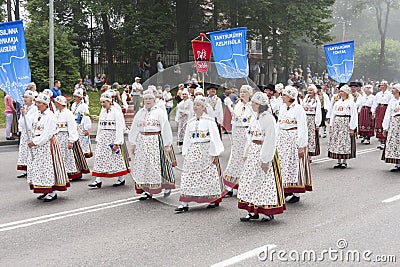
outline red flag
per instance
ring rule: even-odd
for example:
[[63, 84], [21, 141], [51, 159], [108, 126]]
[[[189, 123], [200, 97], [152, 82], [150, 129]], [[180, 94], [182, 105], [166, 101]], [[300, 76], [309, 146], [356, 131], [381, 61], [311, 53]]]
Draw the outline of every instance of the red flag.
[[192, 46], [194, 57], [194, 59], [196, 63], [196, 68], [198, 72], [202, 73], [206, 73], [208, 70], [209, 63], [211, 55], [212, 50], [211, 43], [209, 42], [203, 41], [205, 35], [206, 34], [202, 33], [200, 34], [201, 40], [192, 40]]

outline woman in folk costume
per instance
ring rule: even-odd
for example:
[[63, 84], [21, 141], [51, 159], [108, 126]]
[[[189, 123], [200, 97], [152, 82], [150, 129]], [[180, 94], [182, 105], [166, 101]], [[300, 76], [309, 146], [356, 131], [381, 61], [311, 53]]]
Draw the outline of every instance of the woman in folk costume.
[[102, 184], [101, 178], [113, 178], [118, 177], [118, 181], [112, 185], [115, 187], [121, 186], [125, 184], [124, 175], [130, 173], [129, 160], [129, 156], [127, 151], [124, 147], [124, 133], [125, 125], [123, 115], [121, 110], [113, 105], [113, 93], [109, 91], [102, 93], [100, 99], [102, 107], [99, 117], [98, 128], [95, 141], [97, 142], [94, 158], [94, 165], [92, 175], [97, 179], [87, 186], [101, 188]]
[[382, 80], [379, 86], [380, 90], [375, 96], [372, 107], [371, 106], [372, 117], [375, 121], [375, 126], [376, 138], [380, 139], [381, 144], [377, 147], [382, 150], [383, 150], [385, 141], [385, 136], [383, 136], [383, 131], [382, 124], [385, 114], [385, 112], [389, 103], [393, 96], [391, 92], [388, 88], [388, 82], [383, 80]]
[[42, 93], [46, 94], [49, 98], [50, 97], [51, 100], [49, 105], [49, 109], [54, 113], [56, 110], [53, 100], [53, 94], [52, 90], [48, 89], [44, 89]]
[[360, 143], [369, 144], [370, 144], [370, 138], [375, 135], [374, 134], [374, 120], [372, 119], [372, 115], [371, 108], [374, 101], [375, 96], [372, 94], [373, 86], [371, 85], [365, 85], [364, 88], [364, 92], [365, 92], [361, 97], [361, 106], [359, 109], [359, 118], [358, 131], [359, 135], [363, 138]]
[[239, 185], [239, 179], [242, 173], [245, 162], [243, 156], [243, 152], [246, 145], [248, 128], [250, 124], [250, 120], [254, 113], [250, 100], [253, 93], [253, 89], [248, 85], [242, 85], [240, 92], [240, 99], [234, 108], [232, 115], [232, 136], [231, 151], [229, 160], [226, 169], [224, 173], [224, 183], [227, 190], [226, 196], [233, 196], [233, 189], [237, 189]]
[[24, 93], [23, 101], [24, 99], [24, 105], [20, 109], [21, 114], [18, 125], [19, 129], [21, 133], [19, 148], [19, 153], [17, 166], [17, 170], [24, 171], [24, 173], [16, 177], [21, 178], [27, 177], [27, 163], [28, 157], [30, 157], [32, 152], [30, 150], [27, 144], [31, 137], [33, 120], [34, 122], [39, 115], [38, 110], [36, 106], [33, 102], [36, 95], [37, 95], [35, 91], [27, 90]]
[[227, 134], [232, 131], [232, 114], [235, 103], [234, 104], [231, 98], [233, 91], [234, 90], [226, 88], [225, 91], [224, 106], [225, 104], [223, 115], [223, 121], [222, 126], [224, 130], [224, 134]]
[[133, 168], [134, 172], [132, 175], [135, 181], [136, 193], [141, 194], [140, 200], [152, 199], [153, 194], [159, 194], [164, 188], [164, 197], [169, 197], [171, 190], [175, 188], [175, 180], [172, 168], [172, 164], [171, 160], [168, 156], [172, 149], [172, 131], [168, 120], [167, 113], [156, 105], [156, 98], [151, 90], [145, 90], [143, 94], [144, 107], [138, 111], [134, 118], [129, 135], [129, 141], [132, 145], [133, 154], [135, 155]]
[[205, 97], [197, 96], [194, 101], [193, 109], [196, 116], [189, 120], [186, 130], [182, 152], [184, 158], [183, 171], [181, 177], [181, 194], [179, 199], [181, 203], [175, 210], [177, 212], [185, 212], [189, 210], [188, 202], [206, 203], [210, 203], [206, 208], [213, 208], [218, 207], [224, 195], [224, 188], [220, 173], [220, 169], [218, 156], [224, 151], [224, 147], [219, 135], [218, 129], [214, 119], [204, 114], [207, 100]]
[[49, 202], [57, 199], [57, 195], [55, 191], [66, 191], [68, 186], [70, 186], [67, 174], [63, 162], [59, 143], [56, 137], [57, 129], [57, 119], [53, 112], [50, 111], [48, 107], [51, 103], [50, 97], [45, 94], [40, 93], [36, 99], [36, 104], [39, 111], [39, 114], [33, 122], [32, 127], [32, 140], [28, 142], [28, 146], [32, 149], [32, 154], [28, 153], [27, 170], [27, 180], [34, 193], [42, 193], [36, 198]]
[[321, 123], [322, 119], [322, 115], [321, 104], [320, 100], [317, 94], [317, 87], [313, 84], [308, 85], [308, 93], [303, 101], [303, 107], [306, 113], [307, 118], [308, 138], [308, 152], [309, 156], [316, 156], [320, 155], [319, 127]]
[[175, 117], [175, 121], [178, 123], [177, 142], [178, 146], [182, 146], [183, 145], [184, 137], [188, 120], [193, 116], [193, 102], [189, 97], [189, 93], [187, 89], [186, 88], [181, 92], [182, 99], [177, 105], [177, 112]]
[[88, 105], [83, 102], [83, 89], [76, 89], [73, 94], [74, 102], [71, 106], [71, 110], [74, 115], [76, 120], [79, 137], [78, 141], [83, 152], [86, 158], [91, 158], [93, 155], [91, 147], [90, 139], [90, 135], [89, 131], [92, 125], [90, 117]]
[[334, 104], [330, 120], [330, 136], [328, 144], [328, 157], [339, 160], [338, 161], [337, 165], [333, 167], [342, 169], [347, 168], [347, 159], [356, 158], [355, 128], [356, 130], [358, 123], [358, 115], [356, 105], [352, 98], [350, 86], [345, 85], [340, 88], [340, 93], [341, 99]]
[[59, 142], [63, 161], [69, 180], [78, 179], [82, 178], [82, 173], [90, 173], [90, 171], [78, 142], [77, 141], [79, 137], [76, 124], [74, 115], [71, 111], [67, 109], [67, 99], [63, 96], [58, 96], [54, 98], [54, 102], [56, 109], [55, 114], [57, 118], [57, 122], [58, 132], [56, 136]]
[[283, 213], [285, 206], [284, 191], [281, 176], [280, 165], [275, 145], [276, 143], [276, 124], [275, 119], [268, 110], [269, 101], [267, 95], [260, 92], [256, 92], [251, 99], [252, 108], [256, 115], [252, 119], [248, 131], [248, 139], [244, 155], [246, 159], [240, 179], [240, 183], [238, 191], [238, 208], [243, 209], [248, 211], [248, 215], [239, 219], [242, 221], [247, 221], [259, 218], [259, 214], [265, 215], [260, 221], [269, 221], [273, 219], [275, 214]]
[[285, 195], [293, 195], [291, 199], [288, 200], [288, 203], [297, 203], [300, 199], [299, 193], [304, 193], [307, 191], [312, 191], [312, 181], [308, 151], [308, 134], [306, 113], [303, 107], [297, 103], [298, 90], [291, 86], [286, 86], [283, 90], [282, 94], [283, 104], [280, 109], [278, 120], [278, 134], [277, 149], [281, 164], [282, 182], [283, 180]]
[[389, 103], [388, 107], [386, 110], [385, 115], [382, 126], [384, 131], [383, 133], [386, 138], [386, 142], [384, 150], [382, 156], [382, 160], [385, 160], [386, 163], [390, 163], [395, 164], [394, 168], [389, 171], [394, 172], [400, 172], [400, 84], [398, 83], [394, 85], [393, 84], [392, 89], [393, 97]]

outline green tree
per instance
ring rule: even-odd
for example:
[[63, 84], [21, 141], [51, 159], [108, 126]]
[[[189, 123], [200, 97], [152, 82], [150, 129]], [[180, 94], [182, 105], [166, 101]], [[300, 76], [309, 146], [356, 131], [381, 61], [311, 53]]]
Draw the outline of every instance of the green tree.
[[[32, 80], [36, 83], [39, 89], [43, 89], [48, 87], [48, 67], [49, 63], [48, 59], [49, 55], [48, 34], [48, 23], [39, 24], [32, 22], [28, 26], [25, 32], [26, 42], [32, 76]], [[71, 43], [68, 36], [73, 34], [71, 32], [68, 28], [61, 26], [57, 26], [55, 29], [55, 50], [55, 79], [62, 81], [62, 88], [64, 92], [72, 92], [74, 85], [79, 77], [78, 68], [78, 58], [74, 56], [73, 52], [76, 46]]]
[[400, 76], [400, 64], [398, 60], [397, 60], [400, 56], [400, 41], [390, 39], [386, 40], [385, 51], [386, 59], [383, 68], [385, 76], [381, 77], [378, 72], [380, 66], [375, 63], [379, 61], [381, 46], [379, 41], [369, 42], [364, 44], [358, 48], [355, 54], [355, 71], [353, 77], [359, 77], [362, 75], [371, 78], [375, 80], [381, 79], [394, 80], [398, 80]]

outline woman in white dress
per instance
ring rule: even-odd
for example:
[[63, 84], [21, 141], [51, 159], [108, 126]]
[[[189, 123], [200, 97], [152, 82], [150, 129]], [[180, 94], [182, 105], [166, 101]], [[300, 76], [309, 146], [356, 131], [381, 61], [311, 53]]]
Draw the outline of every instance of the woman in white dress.
[[49, 202], [57, 199], [57, 195], [55, 191], [66, 191], [68, 186], [70, 186], [67, 174], [62, 159], [60, 147], [59, 143], [56, 137], [57, 129], [57, 119], [53, 112], [49, 110], [50, 101], [50, 97], [42, 93], [41, 92], [35, 100], [39, 113], [39, 114], [33, 122], [32, 127], [32, 139], [28, 142], [28, 146], [32, 149], [33, 153], [28, 155], [27, 170], [27, 180], [34, 193], [40, 193], [38, 199], [44, 199], [45, 202]]
[[167, 113], [156, 105], [156, 98], [151, 89], [143, 92], [143, 99], [144, 107], [138, 111], [134, 118], [129, 135], [129, 141], [132, 146], [132, 151], [134, 155], [133, 173], [132, 175], [135, 181], [136, 194], [141, 194], [140, 200], [144, 200], [151, 199], [154, 194], [161, 193], [164, 188], [164, 196], [169, 197], [171, 190], [175, 188], [175, 180], [172, 168], [172, 164], [171, 160], [168, 156], [172, 149], [172, 131], [168, 120]]
[[69, 180], [78, 179], [82, 178], [82, 172], [87, 173], [89, 172], [89, 168], [87, 167], [86, 160], [81, 152], [80, 160], [85, 162], [86, 167], [83, 171], [79, 166], [83, 166], [79, 162], [75, 156], [76, 150], [74, 150], [74, 144], [79, 145], [77, 141], [79, 137], [76, 124], [74, 115], [71, 111], [67, 109], [67, 99], [63, 96], [58, 96], [54, 98], [54, 102], [56, 109], [55, 114], [57, 118], [57, 124], [58, 132], [56, 136], [60, 144], [61, 151], [64, 164]]
[[386, 137], [386, 141], [382, 156], [382, 160], [385, 160], [386, 163], [390, 163], [395, 164], [394, 168], [389, 171], [394, 172], [400, 172], [400, 116], [400, 84], [396, 83], [398, 84], [393, 85], [392, 88], [393, 97], [390, 101], [387, 110], [386, 108], [384, 119], [382, 124], [383, 128], [383, 133]]
[[239, 219], [242, 221], [248, 221], [254, 219], [259, 219], [259, 214], [264, 214], [262, 221], [269, 221], [274, 219], [274, 215], [282, 213], [285, 209], [285, 203], [283, 187], [281, 178], [280, 165], [275, 146], [276, 140], [276, 124], [275, 119], [268, 109], [269, 102], [266, 94], [260, 92], [256, 92], [251, 99], [251, 104], [255, 115], [251, 120], [248, 130], [248, 138], [244, 155], [246, 159], [240, 178], [240, 182], [238, 192], [238, 208], [246, 210], [248, 215]]
[[83, 89], [76, 89], [73, 94], [74, 102], [71, 106], [71, 110], [74, 115], [77, 124], [79, 137], [78, 141], [86, 158], [89, 158], [93, 157], [90, 140], [90, 135], [89, 131], [92, 125], [89, 112], [88, 105], [83, 102], [84, 93]]
[[342, 169], [347, 168], [347, 159], [356, 158], [356, 153], [355, 130], [358, 125], [358, 115], [356, 105], [352, 98], [350, 86], [344, 85], [340, 88], [340, 99], [336, 101], [331, 111], [330, 124], [330, 137], [328, 143], [328, 157], [339, 160], [338, 161], [337, 165], [333, 167]]
[[33, 101], [36, 96], [36, 91], [26, 90], [24, 93], [24, 105], [20, 109], [21, 115], [19, 119], [18, 126], [19, 130], [21, 133], [19, 148], [18, 160], [17, 165], [17, 170], [23, 171], [25, 172], [21, 174], [16, 177], [21, 178], [27, 177], [27, 163], [28, 157], [30, 157], [32, 152], [31, 151], [27, 144], [31, 137], [33, 120], [34, 121], [38, 118], [39, 113], [37, 108]]
[[250, 99], [253, 92], [252, 86], [243, 85], [240, 90], [240, 100], [236, 104], [233, 111], [232, 116], [232, 134], [231, 151], [229, 160], [226, 169], [224, 173], [224, 183], [227, 190], [226, 196], [233, 196], [233, 189], [237, 189], [239, 185], [239, 179], [243, 171], [244, 163], [243, 152], [246, 145], [248, 128], [250, 124], [250, 120], [254, 113]]
[[308, 87], [308, 93], [305, 97], [302, 104], [304, 109], [306, 113], [308, 133], [308, 153], [311, 160], [311, 156], [316, 156], [320, 155], [319, 127], [322, 121], [322, 116], [321, 103], [319, 98], [317, 94], [318, 90], [314, 84], [310, 84]]
[[115, 187], [125, 185], [125, 180], [124, 175], [130, 173], [129, 160], [129, 156], [124, 146], [124, 131], [125, 127], [124, 118], [121, 109], [114, 106], [113, 103], [113, 92], [107, 91], [101, 95], [100, 99], [102, 107], [99, 117], [98, 128], [95, 141], [97, 142], [94, 159], [94, 165], [92, 175], [97, 179], [87, 186], [101, 188], [102, 184], [101, 178], [113, 178], [118, 177], [118, 181], [112, 185]]
[[187, 89], [184, 89], [181, 94], [182, 96], [182, 101], [178, 103], [177, 108], [176, 117], [175, 115], [175, 120], [178, 124], [177, 141], [178, 146], [182, 146], [183, 144], [184, 136], [188, 120], [193, 116], [193, 102], [189, 97], [189, 93]]
[[298, 92], [297, 89], [291, 86], [286, 86], [282, 93], [283, 104], [280, 109], [278, 120], [278, 134], [277, 149], [281, 165], [282, 179], [284, 186], [285, 195], [294, 195], [286, 202], [291, 203], [297, 203], [300, 199], [299, 193], [304, 193], [307, 191], [312, 191], [312, 181], [309, 158], [307, 149], [308, 145], [308, 133], [305, 110], [301, 105], [297, 103]]
[[209, 117], [204, 114], [207, 101], [203, 96], [197, 96], [194, 101], [193, 109], [196, 116], [189, 120], [186, 129], [182, 152], [184, 159], [183, 169], [181, 177], [181, 194], [179, 199], [181, 203], [175, 210], [177, 213], [189, 211], [189, 202], [206, 203], [210, 203], [206, 208], [213, 208], [218, 207], [224, 195], [224, 188], [222, 178], [220, 174], [219, 161], [218, 156], [224, 151], [224, 147], [219, 135], [218, 129], [214, 118]]

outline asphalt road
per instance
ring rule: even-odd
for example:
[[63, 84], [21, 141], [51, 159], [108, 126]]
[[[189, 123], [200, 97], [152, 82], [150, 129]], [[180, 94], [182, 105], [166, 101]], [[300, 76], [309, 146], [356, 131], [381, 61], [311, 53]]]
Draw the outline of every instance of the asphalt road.
[[[274, 221], [267, 223], [256, 222], [244, 223], [238, 220], [247, 213], [237, 209], [237, 198], [224, 199], [220, 207], [212, 210], [205, 209], [205, 205], [192, 205], [189, 213], [175, 214], [173, 210], [178, 203], [179, 189], [174, 191], [169, 198], [159, 197], [155, 200], [139, 202], [130, 176], [126, 176], [126, 186], [113, 188], [114, 179], [103, 179], [103, 188], [90, 190], [87, 185], [94, 179], [89, 175], [78, 181], [74, 181], [67, 192], [58, 192], [58, 200], [48, 203], [41, 202], [29, 189], [25, 179], [16, 179], [17, 146], [5, 146], [0, 148], [1, 167], [0, 172], [0, 236], [1, 240], [0, 255], [0, 266], [212, 266], [306, 266], [379, 266], [378, 259], [398, 262], [385, 264], [389, 266], [400, 266], [400, 233], [398, 229], [400, 217], [400, 173], [389, 173], [391, 166], [380, 161], [381, 151], [374, 148], [378, 145], [375, 139], [370, 145], [358, 145], [357, 159], [349, 160], [349, 168], [344, 170], [332, 169], [336, 162], [326, 158], [326, 139], [322, 139], [322, 155], [313, 159], [312, 168], [314, 191], [301, 196], [301, 202], [287, 205], [285, 214], [276, 216]], [[221, 158], [222, 167], [226, 167], [230, 148], [230, 135], [224, 135], [225, 151]], [[315, 252], [315, 259], [301, 260], [301, 254]], [[361, 257], [359, 262], [352, 261], [353, 251]], [[178, 167], [182, 165], [182, 157], [178, 154]], [[179, 186], [180, 169], [175, 170]], [[89, 159], [89, 166], [93, 166], [93, 161]]]

